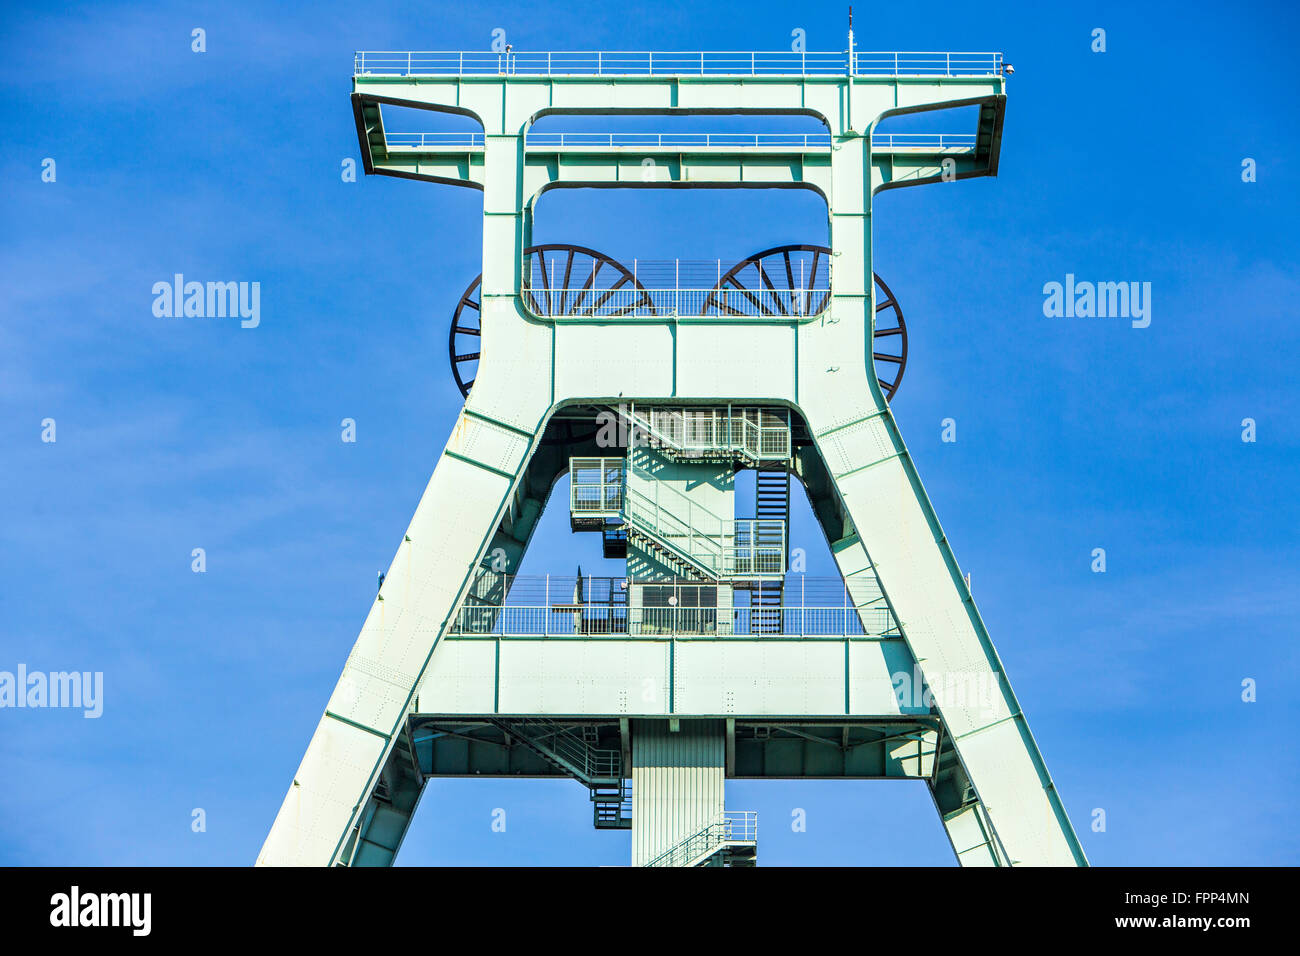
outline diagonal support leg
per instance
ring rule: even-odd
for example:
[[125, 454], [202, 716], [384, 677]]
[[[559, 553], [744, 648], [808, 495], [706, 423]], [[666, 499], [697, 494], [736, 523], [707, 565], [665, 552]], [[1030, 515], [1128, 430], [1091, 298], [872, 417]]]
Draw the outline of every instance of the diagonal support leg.
[[[1007, 866], [1005, 858], [999, 854], [985, 811], [980, 805], [951, 740], [948, 728], [941, 723], [936, 757], [931, 765], [927, 781], [931, 794], [959, 863], [964, 866]], [[859, 610], [864, 630], [872, 629], [882, 599], [876, 596], [882, 593], [876, 573], [860, 540], [854, 535], [835, 543], [832, 552], [845, 582], [848, 593]], [[906, 665], [899, 670], [906, 682], [903, 686], [909, 691], [916, 686], [916, 700], [924, 700], [923, 692], [926, 685], [923, 669], [907, 654]]]
[[535, 444], [536, 434], [466, 410], [461, 414], [363, 626], [259, 856], [258, 865], [347, 865], [392, 862], [423, 783], [403, 749], [405, 723], [425, 670], [509, 506], [514, 489]]
[[836, 558], [846, 579], [874, 570], [942, 718], [944, 735], [930, 788], [954, 849], [962, 865], [1087, 865], [1085, 857], [998, 658], [888, 410], [869, 408], [846, 420], [809, 417], [809, 424], [835, 487], [863, 543], [836, 549]]

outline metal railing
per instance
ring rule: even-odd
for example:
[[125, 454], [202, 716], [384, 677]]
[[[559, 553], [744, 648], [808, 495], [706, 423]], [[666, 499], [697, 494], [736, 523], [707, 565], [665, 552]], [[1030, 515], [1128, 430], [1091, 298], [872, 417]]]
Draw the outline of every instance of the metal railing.
[[976, 148], [977, 138], [975, 133], [874, 133], [872, 137], [872, 147], [877, 150], [958, 151], [970, 151]]
[[728, 845], [757, 846], [757, 811], [724, 811], [719, 819], [681, 841], [644, 865], [654, 867], [685, 866], [702, 863]]
[[680, 493], [657, 482], [642, 473], [643, 479], [636, 488], [629, 483], [626, 492], [626, 513], [631, 531], [636, 531], [657, 541], [666, 549], [715, 576], [725, 574], [727, 543], [724, 533], [724, 520]]
[[723, 519], [681, 492], [656, 480], [643, 466], [633, 466], [631, 473], [636, 482], [629, 481], [625, 458], [570, 458], [570, 508], [572, 516], [593, 518], [625, 516], [629, 530], [643, 533], [680, 558], [716, 576], [780, 574], [785, 570], [785, 521], [770, 519]]
[[385, 132], [385, 144], [390, 151], [396, 149], [421, 150], [482, 149], [485, 145], [485, 134], [478, 132]]
[[570, 510], [573, 515], [596, 517], [602, 515], [613, 516], [622, 512], [624, 500], [625, 465], [624, 458], [570, 458]]
[[829, 133], [650, 133], [624, 132], [595, 133], [571, 132], [547, 133], [528, 132], [525, 138], [525, 147], [550, 148], [734, 148], [757, 147], [806, 149], [811, 148], [830, 148], [831, 137]]
[[481, 75], [549, 75], [553, 76], [616, 75], [641, 76], [808, 76], [831, 75], [892, 76], [990, 76], [1002, 73], [1003, 60], [1001, 52], [857, 52], [851, 57], [847, 52], [737, 51], [509, 51], [359, 51], [354, 54], [354, 76]]
[[[781, 148], [804, 149], [829, 148], [832, 140], [829, 133], [647, 133], [621, 132], [597, 133], [529, 133], [525, 137], [525, 148], [603, 149], [608, 148], [641, 149], [747, 148]], [[485, 148], [485, 133], [470, 132], [389, 132], [384, 136], [388, 150], [432, 151]], [[970, 150], [976, 147], [976, 135], [972, 133], [874, 133], [872, 139], [873, 148], [883, 150]]]
[[791, 453], [791, 434], [788, 411], [775, 409], [725, 406], [687, 407], [644, 406], [639, 410], [634, 404], [623, 412], [632, 424], [644, 431], [647, 444], [687, 455], [702, 455], [736, 451], [755, 461], [787, 460]]
[[878, 638], [895, 633], [887, 608], [817, 607], [610, 607], [561, 604], [548, 606], [504, 607], [463, 606], [454, 618], [450, 633], [462, 635], [533, 637], [695, 637]]
[[[709, 259], [647, 259], [633, 258], [621, 264], [626, 273], [607, 264], [593, 281], [585, 263], [579, 272], [571, 272], [568, 281], [578, 278], [587, 286], [587, 299], [594, 292], [605, 292], [622, 278], [644, 287], [714, 290], [737, 264], [735, 260]], [[523, 281], [524, 287], [538, 293], [551, 289], [559, 289], [566, 285], [564, 258], [534, 253], [524, 258]], [[780, 283], [797, 290], [826, 291], [830, 285], [830, 269], [822, 263], [814, 273], [806, 259], [795, 254], [792, 258], [789, 275], [780, 275]], [[777, 286], [777, 271], [767, 274], [772, 286]]]
[[[760, 589], [780, 593], [781, 605], [763, 606], [743, 590], [720, 584], [703, 584], [697, 579], [640, 581], [623, 578], [552, 575], [505, 576], [503, 602], [491, 604], [469, 598], [454, 615], [449, 633], [460, 635], [573, 638], [630, 637], [691, 637], [882, 638], [900, 633], [874, 579], [856, 579], [849, 585], [837, 578], [788, 574], [782, 581], [764, 583]], [[681, 603], [666, 606], [665, 590]], [[652, 594], [657, 595], [654, 606], [644, 606]], [[740, 606], [730, 606], [738, 597], [747, 602]]]
[[675, 489], [657, 480], [641, 466], [633, 465], [625, 490], [625, 512], [632, 530], [642, 531], [685, 558], [707, 569], [716, 577], [782, 574], [785, 569], [785, 522], [777, 519], [724, 519]]
[[[494, 606], [521, 606], [550, 604], [558, 600], [589, 604], [625, 603], [623, 596], [629, 588], [649, 586], [701, 587], [701, 582], [692, 579], [631, 578], [623, 576], [544, 574], [515, 574], [492, 572], [493, 586], [474, 603], [484, 604], [489, 595], [495, 597]], [[787, 574], [783, 588], [790, 605], [862, 607], [884, 599], [879, 584], [871, 574], [854, 576], [847, 581], [838, 575]]]
[[523, 724], [521, 729], [527, 733], [533, 745], [541, 750], [549, 750], [554, 756], [574, 769], [587, 781], [598, 779], [622, 779], [621, 751], [595, 748], [556, 722], [548, 720], [532, 720]]
[[663, 319], [673, 317], [699, 317], [726, 316], [735, 318], [760, 317], [775, 319], [810, 318], [824, 312], [830, 298], [826, 292], [800, 288], [749, 290], [728, 289], [641, 288], [626, 287], [601, 293], [599, 301], [593, 303], [589, 289], [570, 288], [528, 289], [526, 299], [535, 312], [545, 317], [573, 317], [597, 320], [603, 318], [632, 318]]
[[593, 275], [584, 269], [580, 275], [565, 275], [565, 263], [533, 253], [524, 260], [522, 298], [535, 313], [546, 317], [615, 318], [713, 317], [768, 317], [780, 319], [813, 317], [827, 309], [830, 299], [831, 270], [823, 265], [814, 272], [804, 257], [792, 260], [788, 275], [742, 276], [733, 283], [733, 263], [720, 260], [632, 260], [621, 268], [606, 268]]

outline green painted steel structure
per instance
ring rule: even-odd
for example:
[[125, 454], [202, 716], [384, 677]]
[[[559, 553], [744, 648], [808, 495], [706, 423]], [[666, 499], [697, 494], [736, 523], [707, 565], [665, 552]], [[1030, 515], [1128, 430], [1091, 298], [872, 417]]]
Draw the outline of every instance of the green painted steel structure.
[[[996, 175], [1006, 95], [999, 54], [739, 53], [357, 54], [352, 102], [366, 172], [483, 190], [482, 349], [478, 375], [269, 835], [259, 864], [384, 865], [392, 862], [429, 775], [571, 775], [591, 789], [597, 827], [631, 828], [638, 861], [675, 860], [674, 847], [720, 846], [710, 860], [752, 861], [748, 843], [720, 812], [724, 776], [845, 776], [924, 779], [962, 865], [1086, 865], [1086, 859], [872, 369], [871, 199], [885, 189]], [[714, 630], [588, 634], [514, 633], [504, 610], [516, 568], [554, 484], [574, 460], [608, 457], [596, 441], [571, 427], [631, 404], [641, 410], [763, 408], [780, 411], [792, 436], [781, 463], [808, 493], [863, 631], [832, 640], [784, 633], [783, 612], [743, 639]], [[824, 308], [750, 317], [680, 306], [597, 316], [539, 304], [528, 277], [535, 206], [549, 189], [588, 187], [813, 189], [826, 200], [833, 265]], [[824, 123], [826, 134], [806, 137], [571, 137], [531, 134], [544, 116], [626, 114], [798, 114]], [[661, 446], [650, 461], [656, 477], [712, 514], [732, 505], [735, 461]], [[634, 603], [683, 575], [709, 579], [708, 569], [675, 559], [672, 535], [638, 531], [630, 517], [625, 538]], [[482, 125], [471, 136], [387, 132], [384, 106], [458, 114]], [[975, 129], [937, 136], [889, 136], [876, 129], [888, 117], [939, 109], [976, 117]], [[557, 605], [548, 591], [544, 611], [570, 621], [590, 620], [591, 597], [577, 593]], [[707, 591], [718, 608], [738, 608], [746, 585], [715, 573]], [[617, 778], [583, 773], [600, 754], [619, 754]], [[915, 674], [919, 702], [899, 702], [897, 674]], [[673, 807], [707, 790], [684, 823]], [[687, 770], [707, 751], [708, 782]], [[682, 732], [700, 738], [698, 749], [672, 745]], [[652, 793], [624, 786], [642, 772]], [[724, 515], [716, 535], [740, 534]], [[867, 626], [886, 609], [889, 627]]]

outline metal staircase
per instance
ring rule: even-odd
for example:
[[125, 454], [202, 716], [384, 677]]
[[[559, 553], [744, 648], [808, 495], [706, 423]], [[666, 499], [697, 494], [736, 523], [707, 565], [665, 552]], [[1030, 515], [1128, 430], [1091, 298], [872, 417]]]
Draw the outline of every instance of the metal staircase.
[[621, 560], [626, 558], [628, 554], [628, 529], [623, 525], [608, 525], [602, 529], [602, 556], [607, 559]]
[[[756, 548], [762, 549], [777, 546], [782, 548], [782, 569], [788, 567], [788, 538], [784, 534], [779, 542], [770, 539], [768, 530], [774, 522], [780, 522], [782, 528], [788, 528], [790, 515], [790, 479], [787, 467], [757, 468], [755, 486]], [[751, 626], [755, 633], [781, 633], [784, 576], [771, 580], [758, 581], [750, 588], [752, 615]]]
[[721, 818], [681, 841], [643, 865], [651, 867], [755, 866], [757, 846], [757, 814], [753, 811], [725, 811]]
[[624, 502], [624, 512], [629, 542], [654, 555], [659, 562], [681, 577], [715, 579], [725, 575], [727, 540], [725, 520], [656, 481], [638, 466], [632, 470], [637, 482], [629, 481]]
[[570, 494], [571, 528], [576, 531], [601, 531], [605, 556], [625, 555], [630, 543], [653, 555], [677, 576], [714, 580], [748, 580], [783, 576], [786, 565], [786, 522], [782, 519], [724, 519], [662, 482], [638, 464], [630, 467], [623, 458], [574, 458], [570, 460]]
[[598, 829], [629, 829], [631, 825], [631, 784], [623, 774], [622, 750], [597, 748], [593, 731], [584, 728], [581, 736], [558, 722], [547, 718], [531, 717], [518, 719], [492, 719], [491, 723], [515, 740], [560, 770], [575, 778], [590, 790], [590, 798], [593, 804], [593, 824]]
[[632, 802], [630, 780], [623, 780], [618, 785], [591, 787], [590, 796], [593, 803], [593, 821], [595, 829], [632, 829]]

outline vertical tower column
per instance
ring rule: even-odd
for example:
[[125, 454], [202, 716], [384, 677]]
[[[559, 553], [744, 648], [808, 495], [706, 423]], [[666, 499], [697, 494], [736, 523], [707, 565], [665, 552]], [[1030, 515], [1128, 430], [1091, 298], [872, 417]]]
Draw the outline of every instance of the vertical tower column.
[[631, 725], [632, 739], [632, 865], [644, 865], [682, 841], [721, 819], [724, 808], [725, 750], [725, 720], [681, 720], [679, 730], [672, 732], [668, 720], [634, 720]]

